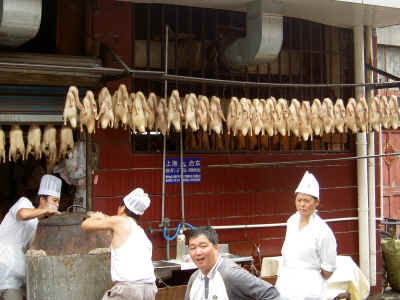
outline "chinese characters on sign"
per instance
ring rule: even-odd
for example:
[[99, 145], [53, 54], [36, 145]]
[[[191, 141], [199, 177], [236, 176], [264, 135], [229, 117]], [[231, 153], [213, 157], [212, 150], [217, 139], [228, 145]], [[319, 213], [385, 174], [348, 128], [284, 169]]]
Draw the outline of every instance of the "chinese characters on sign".
[[[184, 183], [201, 183], [201, 163], [200, 158], [184, 158], [183, 161], [184, 179]], [[180, 183], [181, 170], [180, 169], [180, 158], [166, 158], [165, 165], [165, 184], [175, 184]]]

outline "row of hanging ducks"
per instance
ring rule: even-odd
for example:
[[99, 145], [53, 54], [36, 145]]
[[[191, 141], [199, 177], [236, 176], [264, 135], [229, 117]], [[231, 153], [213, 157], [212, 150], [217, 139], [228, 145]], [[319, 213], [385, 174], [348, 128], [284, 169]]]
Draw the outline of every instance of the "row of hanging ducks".
[[[45, 156], [48, 164], [54, 166], [56, 162], [62, 160], [73, 150], [74, 146], [73, 129], [67, 126], [63, 126], [59, 129], [50, 124], [45, 126], [44, 125], [43, 134], [40, 125], [34, 124], [30, 125], [26, 138], [26, 142], [25, 144], [24, 133], [19, 124], [13, 124], [8, 133], [8, 161], [12, 161], [16, 162], [20, 159], [27, 160], [30, 156], [34, 159], [38, 160]], [[5, 163], [7, 154], [6, 133], [0, 125], [0, 162]]]
[[63, 116], [65, 125], [69, 124], [73, 129], [79, 125], [81, 132], [85, 127], [89, 134], [95, 133], [97, 122], [97, 128], [120, 128], [129, 129], [134, 133], [144, 133], [148, 131], [158, 131], [167, 136], [172, 130], [179, 132], [183, 129], [195, 132], [200, 129], [210, 134], [214, 132], [218, 135], [222, 134], [224, 130], [235, 136], [240, 132], [242, 136], [251, 135], [286, 136], [295, 135], [306, 141], [314, 136], [321, 136], [325, 134], [335, 133], [379, 131], [380, 125], [387, 129], [397, 129], [399, 125], [399, 117], [400, 111], [396, 96], [389, 96], [373, 97], [368, 101], [362, 97], [357, 99], [349, 98], [346, 105], [342, 99], [333, 100], [326, 98], [322, 100], [316, 99], [312, 101], [287, 100], [282, 98], [254, 99], [231, 97], [226, 114], [221, 107], [221, 100], [216, 95], [209, 98], [203, 95], [187, 94], [181, 98], [178, 90], [173, 90], [168, 99], [158, 97], [152, 92], [146, 97], [141, 91], [129, 93], [125, 85], [121, 84], [112, 95], [106, 86], [102, 88], [96, 100], [93, 92], [88, 90], [81, 103], [77, 87], [71, 86], [67, 92]]

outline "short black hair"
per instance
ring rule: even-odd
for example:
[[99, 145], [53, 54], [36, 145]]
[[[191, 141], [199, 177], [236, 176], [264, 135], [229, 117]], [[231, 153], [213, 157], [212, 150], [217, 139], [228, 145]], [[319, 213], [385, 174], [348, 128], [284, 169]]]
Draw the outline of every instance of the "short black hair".
[[40, 204], [40, 198], [43, 197], [47, 202], [48, 198], [48, 195], [37, 195], [34, 201], [33, 205], [36, 207], [38, 207]]
[[120, 206], [124, 206], [124, 211], [126, 215], [132, 218], [137, 221], [141, 220], [140, 219], [140, 215], [136, 214], [130, 210], [128, 209], [123, 200], [122, 200], [120, 204]]
[[218, 235], [216, 231], [210, 226], [205, 226], [201, 227], [196, 227], [190, 232], [189, 236], [189, 240], [193, 238], [195, 238], [201, 235], [205, 235], [208, 239], [213, 245], [217, 245], [218, 243]]

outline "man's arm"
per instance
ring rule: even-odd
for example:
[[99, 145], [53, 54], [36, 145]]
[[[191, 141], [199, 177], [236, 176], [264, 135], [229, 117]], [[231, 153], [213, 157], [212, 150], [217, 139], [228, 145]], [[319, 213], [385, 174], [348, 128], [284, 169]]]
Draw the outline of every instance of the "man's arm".
[[60, 214], [60, 212], [58, 211], [46, 208], [47, 209], [37, 208], [22, 208], [17, 211], [17, 218], [20, 220], [26, 221], [34, 218], [38, 218], [41, 219], [47, 216], [50, 216], [56, 214]]
[[273, 286], [267, 282], [251, 274], [246, 270], [241, 267], [236, 265], [225, 270], [226, 274], [226, 281], [224, 277], [225, 284], [229, 286], [228, 290], [233, 294], [228, 296], [232, 297], [234, 299], [242, 299], [265, 300], [279, 300], [280, 296], [278, 290]]
[[88, 218], [82, 222], [81, 227], [84, 231], [107, 230], [111, 230], [114, 231], [115, 225], [115, 217], [110, 217], [105, 215], [100, 212], [96, 212], [96, 213], [91, 214], [89, 218]]

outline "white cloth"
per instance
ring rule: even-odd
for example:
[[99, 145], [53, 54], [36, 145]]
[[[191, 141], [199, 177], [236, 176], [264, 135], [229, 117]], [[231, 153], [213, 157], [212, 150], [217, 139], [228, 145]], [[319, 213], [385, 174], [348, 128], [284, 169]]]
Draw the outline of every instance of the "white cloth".
[[52, 175], [46, 174], [41, 179], [40, 186], [38, 191], [38, 195], [54, 196], [55, 197], [60, 198], [61, 192], [62, 180], [57, 177]]
[[339, 293], [348, 292], [351, 294], [351, 300], [360, 300], [367, 299], [370, 291], [370, 286], [368, 280], [357, 265], [350, 256], [337, 256], [337, 269], [328, 280], [328, 291], [326, 299], [331, 300], [335, 298]]
[[300, 193], [310, 195], [318, 199], [319, 199], [319, 184], [317, 180], [314, 175], [306, 171], [303, 177], [296, 190], [295, 189], [295, 194]]
[[150, 206], [150, 199], [147, 193], [144, 193], [143, 189], [141, 188], [136, 188], [122, 199], [126, 207], [131, 211], [137, 215], [143, 215], [144, 211]]
[[[221, 275], [217, 270], [222, 261], [220, 256], [217, 261], [217, 262], [206, 276], [201, 273], [194, 281], [190, 291], [190, 299], [193, 300], [213, 299], [224, 300], [229, 300], [226, 290], [226, 287], [223, 279]], [[205, 291], [207, 287], [207, 298], [205, 298]], [[206, 280], [208, 281], [206, 284]]]
[[131, 222], [132, 228], [131, 233], [124, 244], [120, 247], [115, 249], [111, 246], [111, 277], [113, 282], [118, 282], [125, 281], [140, 284], [145, 284], [154, 283], [156, 278], [155, 277], [154, 269], [152, 261], [152, 244], [141, 227], [135, 223], [134, 219], [128, 218]]
[[280, 266], [276, 286], [283, 298], [290, 300], [300, 300], [323, 299], [327, 286], [326, 281], [321, 275], [320, 270], [323, 269], [329, 272], [333, 272], [336, 268], [336, 240], [332, 231], [326, 223], [315, 213], [310, 217], [309, 224], [299, 230], [300, 215], [297, 213], [288, 218], [286, 235], [282, 250], [282, 262]]
[[14, 288], [16, 289], [22, 286], [25, 281], [25, 259], [24, 255], [31, 243], [34, 237], [38, 223], [37, 218], [25, 221], [18, 219], [17, 214], [18, 211], [23, 208], [34, 208], [30, 200], [22, 196], [10, 209], [4, 218], [0, 226], [0, 290]]

